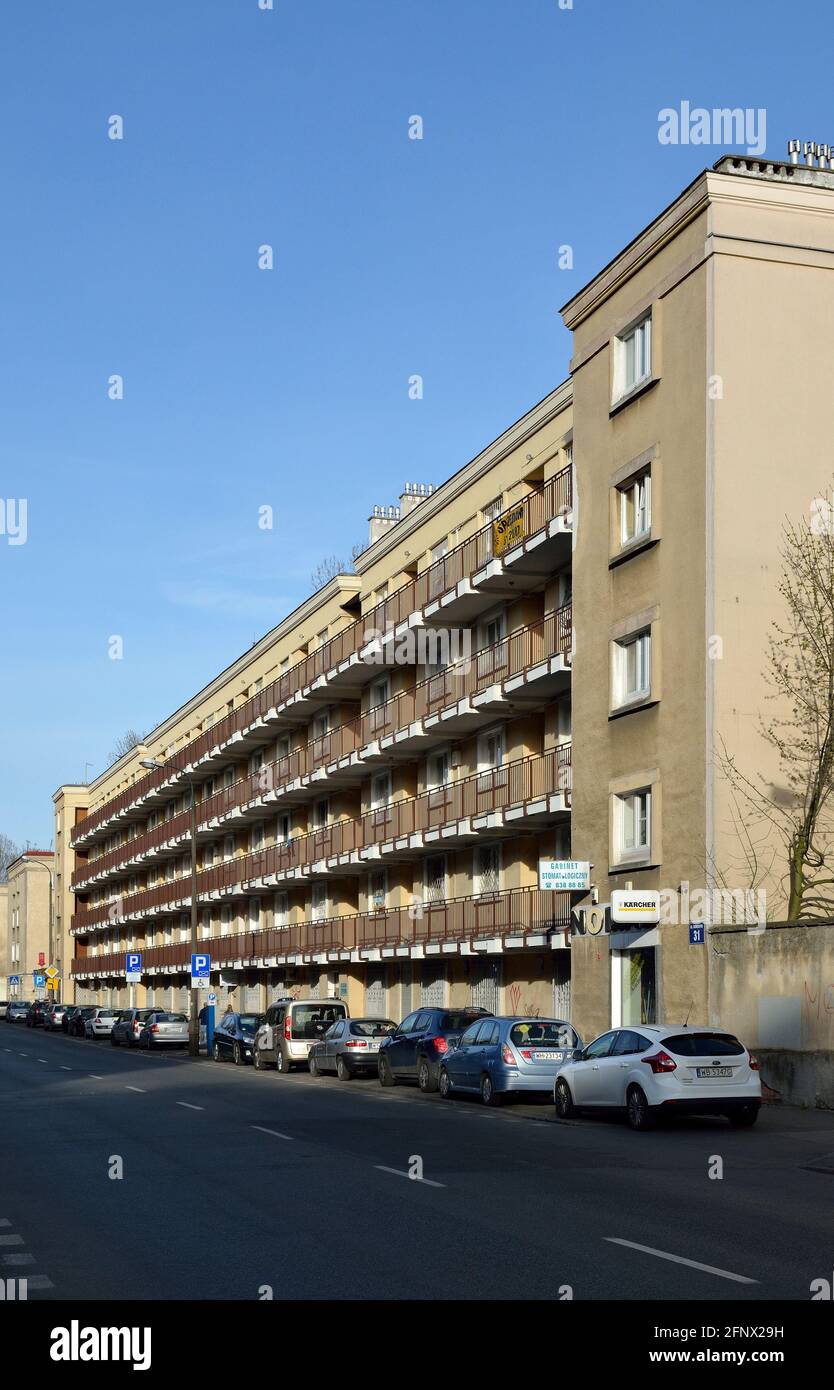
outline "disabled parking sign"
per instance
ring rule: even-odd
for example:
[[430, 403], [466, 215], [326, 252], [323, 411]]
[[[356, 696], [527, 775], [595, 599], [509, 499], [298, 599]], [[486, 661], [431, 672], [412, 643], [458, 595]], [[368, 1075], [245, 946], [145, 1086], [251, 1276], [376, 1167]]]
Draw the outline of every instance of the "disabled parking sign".
[[208, 988], [210, 981], [210, 956], [206, 953], [193, 953], [191, 959], [191, 988]]
[[138, 984], [141, 980], [141, 953], [135, 952], [131, 952], [126, 954], [125, 970], [127, 984]]

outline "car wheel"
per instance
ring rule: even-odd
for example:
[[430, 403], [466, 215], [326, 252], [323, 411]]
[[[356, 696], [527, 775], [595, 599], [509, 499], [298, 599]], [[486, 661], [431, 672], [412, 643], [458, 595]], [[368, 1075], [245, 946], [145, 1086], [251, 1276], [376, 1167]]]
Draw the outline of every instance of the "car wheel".
[[577, 1111], [575, 1107], [569, 1086], [565, 1080], [561, 1079], [556, 1084], [554, 1095], [554, 1102], [558, 1119], [569, 1119], [576, 1115]]
[[112, 1033], [110, 1038], [111, 1046], [116, 1047], [118, 1046], [118, 1040]]
[[434, 1079], [427, 1059], [421, 1058], [418, 1063], [417, 1076], [418, 1089], [425, 1094], [433, 1092], [437, 1089], [437, 1084]]
[[286, 1074], [291, 1071], [291, 1063], [289, 1059], [281, 1048], [279, 1048], [276, 1055], [276, 1067], [279, 1073]]
[[233, 1050], [233, 1061], [236, 1066], [241, 1066], [245, 1064], [245, 1056], [240, 1043], [236, 1041]]
[[352, 1077], [352, 1073], [342, 1057], [340, 1055], [337, 1059], [336, 1068], [338, 1079], [342, 1081], [349, 1081]]
[[309, 1073], [312, 1077], [317, 1078], [321, 1076], [322, 1074], [315, 1057], [311, 1055], [308, 1058], [308, 1067]]
[[655, 1118], [647, 1101], [645, 1094], [640, 1086], [634, 1084], [628, 1089], [626, 1105], [628, 1125], [636, 1131], [644, 1132], [655, 1127]]
[[500, 1106], [503, 1100], [503, 1095], [496, 1091], [491, 1078], [486, 1073], [482, 1076], [480, 1089], [482, 1102], [488, 1106], [495, 1107]]
[[213, 1045], [212, 1055], [215, 1062], [220, 1063], [223, 1059], [219, 1043], [215, 1041]]
[[729, 1112], [728, 1118], [732, 1126], [741, 1128], [748, 1127], [752, 1127], [757, 1122], [760, 1106], [755, 1105], [747, 1105]]
[[442, 1099], [449, 1099], [452, 1095], [452, 1082], [445, 1068], [441, 1068], [439, 1083], [439, 1092]]
[[385, 1057], [380, 1057], [378, 1064], [378, 1073], [380, 1084], [384, 1087], [390, 1087], [396, 1085], [396, 1080], [389, 1063]]

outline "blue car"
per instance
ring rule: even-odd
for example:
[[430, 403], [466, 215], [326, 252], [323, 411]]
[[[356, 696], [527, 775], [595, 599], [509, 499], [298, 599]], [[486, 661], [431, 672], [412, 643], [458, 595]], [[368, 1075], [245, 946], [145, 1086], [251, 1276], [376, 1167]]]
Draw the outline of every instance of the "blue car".
[[212, 1055], [216, 1062], [231, 1060], [237, 1065], [241, 1066], [251, 1061], [255, 1035], [265, 1015], [250, 1013], [228, 1013], [222, 1017], [214, 1032]]
[[514, 1016], [479, 1019], [464, 1032], [459, 1041], [444, 1057], [441, 1064], [439, 1083], [440, 1095], [447, 1099], [457, 1092], [480, 1093], [483, 1104], [497, 1106], [509, 1095], [525, 1092], [551, 1093], [557, 1073], [582, 1043], [574, 1028], [565, 1020]]

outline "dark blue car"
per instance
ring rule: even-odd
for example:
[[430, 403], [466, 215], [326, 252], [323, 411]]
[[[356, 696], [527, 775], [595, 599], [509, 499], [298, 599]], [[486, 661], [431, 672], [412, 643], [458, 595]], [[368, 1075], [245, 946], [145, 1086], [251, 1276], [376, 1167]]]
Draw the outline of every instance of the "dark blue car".
[[474, 1020], [491, 1016], [487, 1010], [475, 1007], [462, 1009], [427, 1007], [415, 1011], [407, 1016], [391, 1035], [383, 1040], [379, 1048], [378, 1067], [379, 1080], [383, 1086], [391, 1086], [402, 1080], [416, 1081], [422, 1092], [438, 1090], [441, 1062], [447, 1053]]
[[252, 1060], [252, 1052], [255, 1035], [265, 1015], [252, 1013], [226, 1013], [215, 1028], [212, 1054], [215, 1062], [231, 1060], [237, 1065], [244, 1065]]

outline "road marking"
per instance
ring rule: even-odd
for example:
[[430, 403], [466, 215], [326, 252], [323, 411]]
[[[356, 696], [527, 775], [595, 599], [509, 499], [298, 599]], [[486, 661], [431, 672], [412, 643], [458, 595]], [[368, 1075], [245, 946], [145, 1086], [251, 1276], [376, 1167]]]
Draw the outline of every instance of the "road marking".
[[188, 1103], [186, 1102], [179, 1101], [175, 1103], [184, 1108], [188, 1108], [194, 1110], [201, 1111], [205, 1109], [205, 1107]]
[[2, 1263], [7, 1266], [20, 1266], [31, 1265], [35, 1263], [35, 1257], [28, 1253], [23, 1253], [19, 1254], [2, 1255]]
[[71, 1067], [62, 1064], [59, 1069], [70, 1071], [73, 1069]]
[[11, 1053], [12, 1051], [13, 1050], [9, 1048], [5, 1048], [4, 1051], [7, 1053]]
[[46, 1275], [36, 1275], [27, 1277], [27, 1289], [47, 1289], [55, 1287], [53, 1283]]
[[733, 1281], [746, 1284], [756, 1284], [760, 1281], [693, 1260], [620, 1238], [606, 1237], [604, 1240], [670, 1261]]
[[251, 1127], [256, 1130], [282, 1139], [292, 1141], [294, 1137], [281, 1132], [276, 1131], [272, 1129], [256, 1125], [252, 1125]]
[[0, 1227], [5, 1228], [9, 1227], [11, 1225], [11, 1221], [9, 1219], [3, 1218], [0, 1221]]
[[377, 1170], [402, 1177], [407, 1179], [437, 1188], [445, 1188], [447, 1185], [429, 1179], [413, 1177], [410, 1173], [406, 1172], [382, 1165], [374, 1165]]
[[24, 1052], [19, 1052], [19, 1056], [23, 1057], [27, 1057], [30, 1055]]
[[0, 1246], [8, 1247], [13, 1246], [18, 1246], [24, 1244], [22, 1236], [14, 1234], [10, 1234], [8, 1235], [0, 1235]]
[[89, 1078], [92, 1079], [104, 1079], [102, 1076], [94, 1074], [88, 1074]]
[[41, 1058], [37, 1058], [37, 1061], [40, 1063], [46, 1064], [47, 1060], [48, 1059]]
[[128, 1085], [124, 1088], [128, 1090], [139, 1093], [146, 1093], [144, 1089], [134, 1086]]

